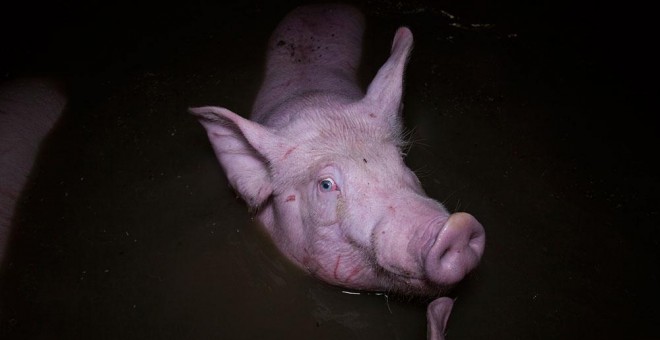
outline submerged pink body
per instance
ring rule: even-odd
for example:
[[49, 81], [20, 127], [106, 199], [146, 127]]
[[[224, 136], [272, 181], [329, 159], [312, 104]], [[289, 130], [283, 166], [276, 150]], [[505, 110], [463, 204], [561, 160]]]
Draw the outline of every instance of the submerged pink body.
[[0, 260], [2, 260], [9, 238], [11, 224], [18, 197], [23, 189], [38, 152], [39, 146], [43, 139], [53, 126], [64, 109], [66, 99], [59, 85], [53, 81], [42, 79], [19, 79], [0, 85]]
[[[362, 46], [363, 17], [355, 8], [341, 5], [312, 5], [293, 10], [277, 27], [269, 43], [265, 79], [256, 100], [249, 121], [224, 108], [206, 107], [191, 109], [205, 127], [216, 154], [231, 184], [250, 206], [257, 208], [257, 215], [282, 253], [295, 263], [324, 281], [352, 289], [389, 291], [437, 297], [459, 281], [478, 264], [484, 249], [485, 233], [478, 221], [467, 213], [450, 213], [438, 202], [426, 196], [415, 174], [404, 165], [402, 149], [401, 101], [404, 69], [413, 43], [412, 33], [405, 27], [399, 28], [394, 37], [390, 57], [380, 69], [365, 93], [356, 80]], [[452, 303], [444, 303], [441, 308], [447, 317]]]

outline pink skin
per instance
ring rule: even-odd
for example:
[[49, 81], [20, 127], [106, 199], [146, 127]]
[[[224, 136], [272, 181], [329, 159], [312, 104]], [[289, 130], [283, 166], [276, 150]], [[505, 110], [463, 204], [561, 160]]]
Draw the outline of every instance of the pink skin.
[[4, 254], [10, 231], [10, 226], [17, 200], [33, 165], [41, 141], [50, 130], [60, 115], [67, 100], [57, 84], [49, 80], [35, 79], [22, 79], [0, 85], [0, 261]]
[[449, 316], [453, 307], [453, 301], [447, 297], [441, 297], [431, 302], [427, 308], [427, 334], [429, 340], [445, 340], [445, 330]]
[[[361, 49], [363, 22], [361, 14], [351, 7], [339, 5], [316, 5], [296, 9], [281, 22], [270, 40], [265, 79], [253, 108], [252, 120], [247, 120], [224, 108], [206, 107], [191, 109], [206, 129], [215, 152], [231, 184], [250, 206], [256, 209], [257, 215], [282, 253], [295, 263], [326, 282], [359, 290], [391, 291], [426, 296], [438, 296], [458, 282], [477, 265], [484, 251], [485, 235], [483, 228], [474, 217], [466, 213], [451, 214], [439, 203], [426, 196], [416, 176], [404, 164], [402, 146], [401, 101], [404, 69], [413, 43], [412, 33], [405, 27], [399, 28], [394, 37], [390, 57], [378, 72], [365, 94], [357, 84], [356, 75]], [[439, 302], [448, 315], [452, 307]], [[442, 314], [433, 307], [431, 315]]]

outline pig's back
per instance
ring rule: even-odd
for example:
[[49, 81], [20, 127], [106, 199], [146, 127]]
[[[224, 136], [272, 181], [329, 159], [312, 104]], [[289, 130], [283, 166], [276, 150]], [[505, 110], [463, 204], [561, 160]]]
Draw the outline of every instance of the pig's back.
[[253, 108], [252, 119], [268, 125], [277, 125], [277, 122], [287, 121], [292, 117], [285, 117], [291, 114], [289, 107], [300, 106], [298, 99], [307, 101], [317, 95], [324, 97], [336, 97], [340, 101], [352, 101], [360, 98], [363, 94], [356, 81], [356, 72], [360, 62], [364, 21], [361, 13], [352, 6], [336, 5], [313, 5], [297, 8], [282, 20], [270, 38], [267, 57], [265, 78]]

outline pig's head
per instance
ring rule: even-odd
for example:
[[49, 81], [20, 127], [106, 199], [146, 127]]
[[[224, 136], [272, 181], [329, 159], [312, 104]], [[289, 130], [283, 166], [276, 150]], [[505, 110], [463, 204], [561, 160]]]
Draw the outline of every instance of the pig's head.
[[478, 264], [484, 249], [485, 233], [478, 221], [467, 213], [450, 213], [439, 203], [427, 197], [414, 173], [404, 165], [402, 149], [401, 101], [403, 72], [412, 44], [412, 34], [407, 28], [400, 28], [394, 39], [391, 56], [381, 68], [362, 99], [354, 102], [337, 100], [330, 95], [318, 95], [300, 100], [287, 108], [294, 118], [287, 126], [276, 130], [245, 119], [223, 108], [207, 107], [191, 109], [207, 130], [212, 146], [232, 185], [258, 215], [280, 250], [295, 263], [324, 281], [349, 288], [365, 290], [383, 290], [428, 295], [438, 294], [459, 281]]

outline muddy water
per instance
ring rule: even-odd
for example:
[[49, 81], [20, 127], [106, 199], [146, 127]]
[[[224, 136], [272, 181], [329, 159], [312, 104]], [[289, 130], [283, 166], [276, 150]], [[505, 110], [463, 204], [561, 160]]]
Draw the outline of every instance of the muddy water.
[[[9, 252], [0, 272], [0, 337], [4, 339], [60, 338], [159, 339], [423, 339], [426, 331], [423, 302], [382, 295], [354, 295], [312, 279], [282, 260], [244, 205], [229, 188], [200, 125], [184, 112], [188, 106], [218, 104], [247, 116], [260, 82], [265, 42], [276, 23], [295, 4], [252, 2], [242, 5], [203, 4], [168, 8], [124, 7], [115, 4], [81, 8], [88, 16], [75, 16], [64, 23], [40, 16], [32, 31], [11, 39], [17, 47], [2, 72], [7, 75], [54, 74], [68, 82], [71, 104], [41, 153], [19, 207]], [[489, 238], [482, 265], [451, 294], [458, 299], [447, 330], [449, 339], [510, 339], [657, 338], [658, 264], [657, 166], [645, 162], [658, 135], [649, 118], [649, 96], [644, 77], [645, 54], [611, 53], [608, 37], [618, 37], [619, 48], [634, 51], [642, 31], [626, 35], [626, 28], [604, 30], [588, 9], [479, 3], [442, 5], [424, 1], [360, 3], [368, 19], [363, 77], [365, 84], [386, 58], [392, 33], [399, 24], [408, 24], [417, 38], [406, 81], [405, 118], [412, 144], [406, 161], [418, 173], [429, 195], [445, 203], [451, 211], [470, 211], [484, 224]], [[69, 15], [68, 8], [57, 8], [54, 13]]]

